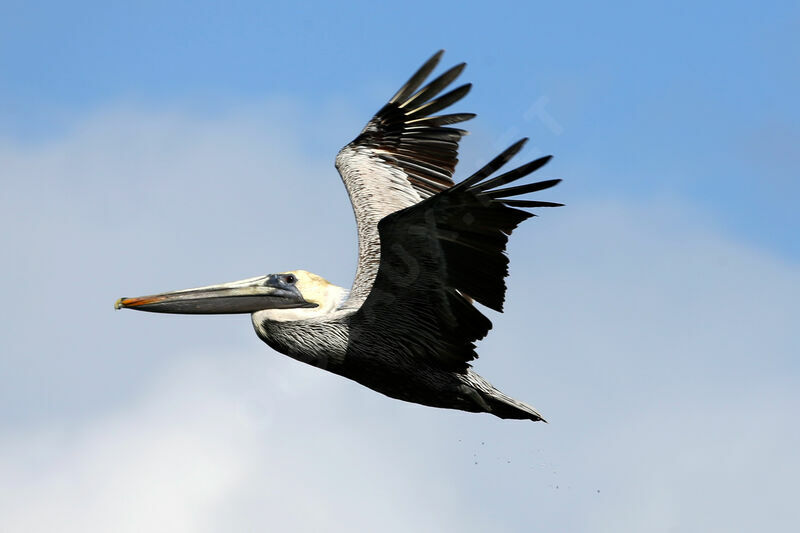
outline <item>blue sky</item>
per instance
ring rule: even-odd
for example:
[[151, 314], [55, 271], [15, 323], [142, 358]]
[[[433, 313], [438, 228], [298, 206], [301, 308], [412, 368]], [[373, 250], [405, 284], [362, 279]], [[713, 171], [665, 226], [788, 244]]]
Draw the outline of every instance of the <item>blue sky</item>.
[[[677, 193], [710, 209], [722, 227], [797, 261], [799, 225], [792, 198], [800, 192], [796, 181], [799, 110], [794, 96], [800, 92], [797, 7], [793, 2], [774, 2], [756, 7], [749, 3], [644, 3], [537, 5], [512, 4], [493, 8], [407, 2], [401, 6], [367, 3], [290, 5], [273, 3], [141, 2], [133, 6], [126, 2], [4, 2], [0, 15], [0, 135], [32, 142], [61, 132], [83, 113], [122, 102], [154, 107], [175, 106], [212, 113], [275, 94], [294, 98], [310, 115], [333, 102], [346, 102], [365, 116], [373, 111], [381, 93], [439, 47], [449, 50], [448, 60], [469, 62], [468, 78], [477, 84], [466, 105], [480, 114], [480, 127], [495, 133], [514, 127], [560, 157], [575, 184], [569, 195], [622, 191], [626, 195]], [[556, 137], [541, 122], [522, 123], [521, 115], [543, 95], [549, 111], [564, 130]]]
[[[797, 212], [800, 129], [800, 10], [795, 3], [517, 3], [485, 7], [407, 2], [390, 5], [167, 2], [3, 2], [0, 6], [0, 163], [4, 301], [0, 323], [0, 531], [183, 531], [373, 529], [391, 513], [395, 530], [531, 531], [740, 531], [789, 529], [800, 520], [794, 499], [800, 441], [797, 425], [800, 303], [800, 217]], [[277, 355], [257, 340], [246, 317], [172, 317], [112, 311], [116, 297], [208, 284], [303, 267], [347, 287], [354, 272], [356, 244], [352, 212], [332, 162], [335, 154], [418, 66], [442, 47], [445, 67], [464, 60], [473, 90], [457, 109], [479, 113], [461, 147], [460, 178], [520, 136], [532, 137], [521, 159], [551, 152], [556, 157], [540, 174], [566, 180], [545, 199], [567, 203], [520, 227], [510, 243], [511, 273], [506, 314], [491, 314], [495, 329], [480, 345], [476, 369], [506, 392], [538, 407], [551, 424], [522, 424], [404, 404]]]

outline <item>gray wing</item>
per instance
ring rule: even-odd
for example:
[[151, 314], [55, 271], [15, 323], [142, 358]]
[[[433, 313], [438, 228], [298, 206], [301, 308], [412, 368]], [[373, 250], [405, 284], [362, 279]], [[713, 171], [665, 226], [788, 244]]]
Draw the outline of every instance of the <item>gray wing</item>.
[[512, 198], [519, 195], [555, 186], [561, 180], [550, 180], [504, 188], [497, 188], [525, 176], [544, 165], [551, 157], [544, 157], [493, 178], [488, 178], [519, 151], [525, 138], [508, 149], [475, 174], [464, 181], [417, 204], [385, 217], [378, 225], [381, 241], [380, 266], [371, 292], [361, 307], [351, 318], [351, 337], [378, 330], [383, 343], [395, 343], [401, 353], [409, 353], [417, 361], [454, 371], [466, 371], [469, 361], [476, 357], [474, 341], [483, 338], [491, 328], [491, 322], [471, 303], [470, 298], [494, 310], [502, 311], [506, 288], [504, 279], [508, 273], [508, 259], [505, 253], [508, 236], [524, 220], [535, 215], [520, 208], [561, 206], [555, 203]]
[[359, 241], [359, 258], [356, 276], [346, 307], [357, 307], [367, 296], [377, 273], [380, 256], [380, 244], [377, 226], [379, 221], [387, 215], [416, 203], [453, 185], [452, 177], [457, 161], [458, 143], [466, 131], [446, 126], [473, 118], [474, 114], [466, 113], [434, 115], [467, 95], [471, 86], [467, 83], [443, 95], [437, 96], [456, 79], [465, 67], [464, 63], [457, 65], [419, 89], [438, 63], [444, 51], [439, 51], [424, 64], [376, 114], [369, 122], [357, 138], [343, 148], [336, 157], [336, 165], [349, 194], [357, 222]]

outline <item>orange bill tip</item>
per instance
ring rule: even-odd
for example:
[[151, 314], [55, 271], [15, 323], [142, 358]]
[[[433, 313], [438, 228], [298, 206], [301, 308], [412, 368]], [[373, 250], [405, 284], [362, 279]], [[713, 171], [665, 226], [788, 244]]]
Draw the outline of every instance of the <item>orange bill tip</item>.
[[157, 302], [163, 299], [163, 297], [158, 296], [154, 297], [149, 297], [127, 298], [120, 298], [116, 301], [114, 305], [115, 309], [120, 309], [124, 307], [134, 307], [151, 303]]

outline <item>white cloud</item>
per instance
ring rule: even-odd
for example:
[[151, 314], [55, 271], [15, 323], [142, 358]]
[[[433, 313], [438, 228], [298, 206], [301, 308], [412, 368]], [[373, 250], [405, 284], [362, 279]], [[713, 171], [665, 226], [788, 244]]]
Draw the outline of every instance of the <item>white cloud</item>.
[[32, 532], [41, 531], [89, 532], [94, 531], [202, 531], [222, 498], [245, 480], [249, 461], [255, 454], [257, 434], [252, 422], [238, 411], [235, 397], [220, 388], [210, 375], [197, 375], [197, 368], [190, 368], [181, 375], [167, 377], [140, 399], [113, 414], [85, 420], [63, 421], [59, 426], [20, 432], [2, 447], [2, 530]]
[[[191, 357], [163, 370], [156, 382], [123, 408], [105, 415], [6, 434], [0, 449], [0, 525], [3, 531], [83, 531], [222, 531], [273, 528], [309, 531], [324, 529], [342, 531], [374, 526], [392, 515], [387, 531], [406, 531], [421, 519], [414, 510], [427, 507], [427, 497], [436, 492], [436, 507], [456, 509], [454, 497], [446, 492], [450, 481], [423, 473], [409, 477], [408, 472], [429, 460], [411, 449], [387, 462], [387, 438], [347, 413], [347, 398], [320, 373], [310, 376], [294, 364], [285, 368], [294, 383], [288, 384], [285, 377], [270, 375], [268, 359], [242, 354]], [[315, 404], [324, 401], [334, 405], [318, 409], [338, 416], [324, 420], [317, 418]], [[431, 516], [421, 522], [445, 527], [441, 517]], [[426, 479], [426, 489], [418, 490], [415, 485], [421, 479]]]
[[[551, 425], [506, 422], [485, 416], [434, 410], [393, 401], [349, 382], [268, 352], [241, 317], [169, 317], [111, 311], [113, 300], [124, 293], [161, 291], [303, 266], [347, 285], [355, 261], [354, 223], [331, 159], [339, 141], [318, 133], [299, 112], [281, 102], [207, 119], [184, 113], [121, 111], [97, 114], [64, 137], [41, 145], [0, 144], [5, 189], [0, 220], [9, 230], [0, 239], [8, 253], [0, 371], [4, 423], [0, 424], [0, 531], [137, 531], [360, 530], [727, 531], [782, 528], [800, 521], [792, 496], [800, 468], [795, 412], [799, 402], [796, 323], [800, 322], [800, 276], [797, 266], [721, 234], [707, 218], [673, 198], [650, 199], [630, 208], [619, 197], [544, 212], [511, 239], [512, 275], [506, 315], [492, 315], [496, 329], [481, 346], [477, 369], [500, 387], [542, 409]], [[331, 153], [306, 154], [302, 143], [309, 134]], [[557, 188], [546, 199], [560, 200]]]

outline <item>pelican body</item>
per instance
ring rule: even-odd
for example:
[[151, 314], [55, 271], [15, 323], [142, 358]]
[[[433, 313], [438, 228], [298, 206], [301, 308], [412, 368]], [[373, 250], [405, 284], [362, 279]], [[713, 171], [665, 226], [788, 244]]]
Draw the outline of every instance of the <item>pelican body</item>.
[[525, 208], [554, 207], [560, 204], [516, 197], [555, 186], [560, 180], [548, 180], [505, 187], [545, 165], [550, 157], [540, 158], [498, 175], [494, 174], [520, 151], [526, 139], [518, 141], [461, 183], [453, 183], [459, 141], [466, 131], [449, 126], [475, 117], [472, 113], [435, 114], [463, 98], [471, 88], [468, 83], [439, 96], [460, 74], [466, 64], [458, 64], [422, 87], [442, 56], [442, 50], [429, 59], [376, 114], [357, 137], [340, 151], [335, 162], [353, 205], [359, 237], [359, 258], [355, 281], [349, 291], [305, 270], [277, 273], [224, 284], [118, 300], [115, 307], [154, 312], [196, 314], [250, 313], [256, 334], [273, 349], [295, 359], [345, 377], [392, 398], [435, 407], [490, 413], [504, 419], [544, 420], [532, 406], [505, 395], [473, 370], [469, 362], [476, 358], [475, 343], [491, 330], [491, 322], [474, 306], [474, 301], [501, 313], [505, 296], [508, 261], [505, 250], [509, 234], [523, 221], [534, 215]]

